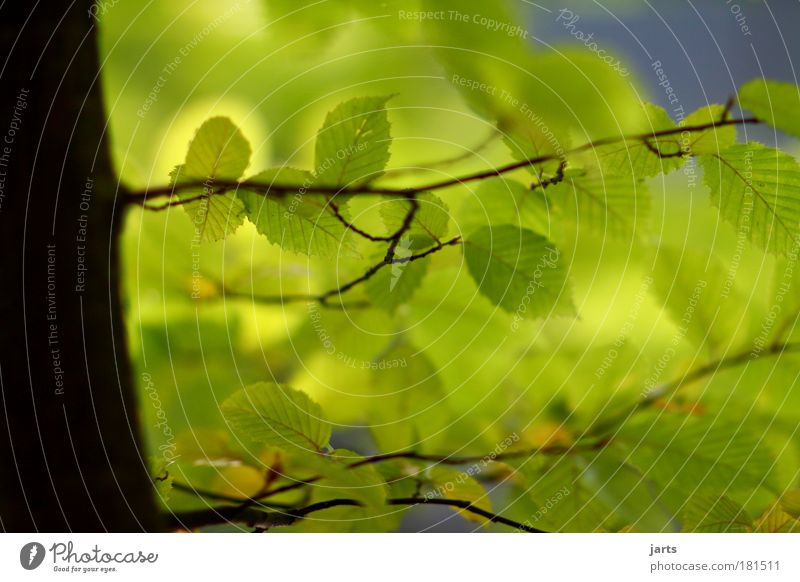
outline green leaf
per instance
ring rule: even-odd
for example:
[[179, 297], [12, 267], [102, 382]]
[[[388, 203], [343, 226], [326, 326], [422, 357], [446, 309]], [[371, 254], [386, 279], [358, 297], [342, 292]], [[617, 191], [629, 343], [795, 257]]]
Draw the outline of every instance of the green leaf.
[[753, 523], [751, 518], [742, 507], [727, 497], [714, 498], [702, 495], [695, 495], [688, 501], [681, 515], [684, 532], [705, 533], [744, 533], [752, 531]]
[[464, 251], [468, 268], [481, 293], [496, 305], [522, 318], [556, 315], [571, 315], [575, 312], [560, 251], [544, 237], [526, 229], [522, 229], [509, 225], [481, 227], [466, 238]]
[[273, 383], [260, 382], [247, 387], [235, 393], [222, 404], [222, 414], [233, 427], [254, 441], [266, 446], [274, 446], [286, 449], [294, 447], [304, 450], [317, 451], [327, 446], [331, 435], [331, 426], [322, 416], [321, 408], [303, 392]]
[[251, 152], [249, 143], [244, 137], [239, 129], [228, 117], [213, 117], [204, 122], [198, 130], [190, 144], [184, 167], [184, 175], [196, 178], [216, 178], [234, 180], [240, 178], [249, 164]]
[[[680, 136], [676, 134], [662, 137], [654, 137], [648, 140], [650, 147], [642, 140], [625, 140], [621, 142], [604, 145], [595, 148], [586, 156], [590, 159], [596, 157], [605, 176], [634, 176], [638, 178], [650, 177], [663, 173], [667, 173], [683, 165], [686, 159], [678, 155], [681, 151]], [[645, 134], [678, 128], [667, 112], [659, 106], [648, 103], [640, 103], [644, 113], [644, 118], [637, 133]]]
[[611, 516], [608, 507], [592, 492], [588, 490], [582, 478], [583, 470], [573, 455], [565, 455], [554, 458], [536, 457], [521, 461], [510, 462], [525, 479], [524, 490], [533, 502], [528, 509], [524, 520], [534, 527], [547, 531], [590, 532], [602, 529]]
[[[241, 188], [238, 193], [248, 217], [255, 225], [258, 232], [287, 251], [324, 257], [345, 256], [358, 256], [351, 234], [332, 212], [325, 196], [309, 194], [304, 191], [314, 180], [308, 172], [287, 167], [267, 170], [249, 178], [248, 182], [270, 185], [299, 185], [298, 191], [279, 197], [267, 196]], [[340, 207], [340, 211], [346, 213], [346, 207]]]
[[[422, 193], [417, 197], [418, 209], [413, 218], [410, 228], [407, 233], [412, 236], [424, 236], [434, 242], [438, 241], [447, 234], [449, 222], [449, 210], [447, 206], [438, 196], [428, 193]], [[380, 206], [379, 211], [389, 235], [393, 234], [398, 231], [403, 224], [411, 207], [409, 201], [404, 199], [399, 199], [386, 202]]]
[[315, 151], [315, 170], [316, 184], [352, 187], [372, 181], [382, 174], [390, 157], [389, 149], [391, 144], [390, 125], [385, 105], [392, 95], [355, 98], [342, 103], [329, 112], [317, 137]]
[[648, 532], [677, 532], [681, 528], [675, 516], [658, 500], [659, 489], [653, 483], [625, 461], [624, 457], [608, 448], [594, 455], [580, 455], [575, 459], [583, 469], [581, 479], [588, 490], [594, 493], [600, 501], [606, 505], [610, 512], [619, 516], [638, 530]]
[[[384, 309], [390, 313], [394, 313], [399, 306], [409, 301], [422, 282], [426, 274], [431, 260], [427, 257], [403, 263], [393, 263], [382, 268], [365, 283], [365, 289], [371, 301], [375, 305]], [[400, 259], [410, 257], [413, 253], [412, 238], [405, 235], [400, 241], [395, 250], [395, 258]]]
[[685, 496], [686, 492], [707, 492], [722, 495], [732, 492], [772, 486], [773, 457], [762, 444], [759, 430], [737, 420], [715, 422], [714, 418], [688, 417], [675, 413], [655, 411], [638, 415], [619, 429], [614, 438], [630, 447], [629, 462], [637, 467], [642, 474], [665, 487]]
[[739, 234], [747, 237], [750, 241], [771, 252], [786, 255], [796, 250], [800, 217], [800, 168], [792, 157], [778, 150], [752, 142], [735, 145], [717, 154], [701, 157], [705, 181], [711, 190], [711, 201], [719, 210], [722, 218], [734, 226]]
[[[424, 494], [426, 498], [437, 499], [452, 499], [469, 501], [473, 506], [492, 513], [492, 503], [485, 488], [465, 471], [458, 471], [437, 465], [432, 467], [426, 472], [426, 476], [429, 481], [427, 489]], [[482, 524], [490, 522], [487, 518], [462, 509], [456, 509], [458, 513], [467, 520]]]
[[[693, 155], [716, 154], [733, 145], [736, 139], [736, 128], [732, 125], [725, 125], [702, 130], [690, 131], [688, 138], [681, 137], [681, 144], [684, 149], [688, 149]], [[725, 114], [725, 107], [718, 104], [712, 104], [699, 109], [684, 118], [682, 126], [700, 126], [723, 121]]]
[[789, 134], [800, 137], [800, 88], [795, 84], [763, 79], [755, 79], [742, 86], [739, 92], [739, 100], [742, 107], [753, 112], [758, 119], [765, 121], [774, 127]]
[[179, 195], [180, 199], [189, 199], [204, 195], [201, 199], [190, 202], [183, 205], [195, 226], [195, 237], [198, 241], [209, 242], [220, 240], [236, 230], [244, 220], [244, 207], [233, 191], [222, 194], [211, 194], [215, 180], [236, 180], [240, 178], [249, 163], [251, 151], [249, 143], [238, 128], [227, 117], [214, 117], [205, 121], [197, 131], [190, 144], [184, 164], [176, 167], [172, 174], [173, 183], [186, 182], [203, 182], [207, 185], [201, 189], [184, 190]]
[[585, 227], [605, 237], [629, 239], [647, 224], [651, 203], [651, 199], [647, 186], [640, 179], [630, 176], [607, 176], [595, 171], [575, 170], [567, 173], [562, 181], [547, 188], [546, 193], [548, 205], [559, 218], [576, 224], [578, 228]]

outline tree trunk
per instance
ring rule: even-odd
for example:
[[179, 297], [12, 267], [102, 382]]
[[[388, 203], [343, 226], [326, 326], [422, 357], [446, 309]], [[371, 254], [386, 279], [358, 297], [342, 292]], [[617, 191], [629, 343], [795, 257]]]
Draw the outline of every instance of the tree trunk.
[[2, 301], [0, 305], [0, 390], [4, 412], [0, 420], [0, 528], [7, 531], [151, 531], [158, 527], [156, 506], [140, 439], [136, 400], [120, 307], [119, 233], [123, 199], [108, 154], [107, 125], [100, 88], [96, 25], [89, 0], [66, 2], [6, 2], [0, 9], [0, 43], [5, 63], [0, 63], [0, 240], [2, 247]]

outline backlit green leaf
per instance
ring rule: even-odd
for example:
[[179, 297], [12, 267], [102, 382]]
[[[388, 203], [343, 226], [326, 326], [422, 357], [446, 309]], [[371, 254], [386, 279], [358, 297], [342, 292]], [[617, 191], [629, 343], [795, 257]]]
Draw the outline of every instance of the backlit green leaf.
[[554, 315], [570, 315], [574, 313], [565, 267], [559, 250], [544, 237], [526, 229], [521, 229], [508, 224], [492, 227], [481, 227], [466, 238], [464, 251], [468, 268], [481, 293], [494, 303], [509, 312], [517, 314], [521, 318]]
[[711, 190], [711, 201], [719, 210], [722, 218], [734, 226], [737, 232], [762, 248], [771, 252], [786, 255], [796, 248], [800, 227], [800, 168], [792, 157], [778, 150], [769, 148], [757, 143], [752, 142], [747, 144], [738, 144], [716, 154], [701, 157], [705, 181]]
[[327, 257], [340, 256], [356, 256], [357, 252], [352, 241], [352, 235], [333, 213], [325, 196], [306, 193], [304, 189], [314, 181], [308, 172], [291, 168], [274, 168], [260, 173], [250, 178], [248, 182], [270, 185], [299, 185], [298, 191], [278, 197], [259, 193], [242, 188], [238, 193], [248, 217], [255, 225], [257, 230], [272, 242], [291, 252]]
[[777, 501], [769, 507], [765, 513], [755, 520], [754, 527], [754, 532], [765, 533], [800, 533], [800, 520], [785, 511], [780, 501]]
[[509, 150], [514, 160], [519, 161], [532, 160], [545, 157], [556, 158], [530, 164], [525, 166], [526, 170], [539, 180], [543, 179], [547, 175], [555, 175], [562, 159], [570, 146], [568, 135], [557, 135], [550, 127], [543, 123], [538, 124], [532, 120], [511, 125], [503, 130], [503, 141]]
[[392, 97], [388, 96], [355, 98], [340, 104], [329, 112], [317, 137], [315, 151], [315, 183], [320, 184], [348, 187], [352, 187], [374, 180], [382, 174], [390, 157], [389, 149], [391, 144], [390, 125], [385, 107], [386, 102]]
[[203, 189], [182, 190], [178, 197], [182, 199], [193, 199], [203, 195], [199, 200], [194, 200], [183, 205], [190, 217], [195, 228], [195, 238], [200, 242], [221, 240], [236, 230], [244, 221], [244, 207], [233, 191], [222, 194], [213, 194], [215, 180], [236, 180], [240, 178], [249, 163], [251, 151], [249, 143], [238, 128], [227, 117], [214, 117], [203, 123], [196, 133], [190, 144], [184, 164], [177, 167], [173, 173], [173, 182], [204, 182]]

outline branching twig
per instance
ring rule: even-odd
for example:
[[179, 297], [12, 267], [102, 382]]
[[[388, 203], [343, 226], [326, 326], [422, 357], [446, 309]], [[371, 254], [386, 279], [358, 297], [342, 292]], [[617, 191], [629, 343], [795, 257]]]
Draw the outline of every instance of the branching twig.
[[443, 247], [459, 244], [462, 240], [458, 236], [444, 242], [441, 242], [429, 249], [421, 253], [400, 258], [395, 258], [394, 255], [396, 244], [390, 246], [385, 258], [380, 262], [370, 268], [362, 275], [337, 288], [325, 292], [314, 297], [315, 300], [325, 304], [330, 297], [339, 296], [348, 291], [357, 285], [366, 281], [376, 274], [381, 269], [388, 265], [400, 263], [409, 263], [426, 257], [433, 253], [440, 251]]
[[654, 154], [663, 159], [671, 158], [684, 157], [690, 155], [689, 153], [685, 152], [681, 149], [671, 153], [666, 153], [662, 152], [660, 148], [651, 142], [650, 139], [645, 139], [641, 141], [649, 151]]
[[345, 227], [366, 239], [375, 242], [379, 242], [392, 241], [396, 235], [378, 236], [372, 235], [357, 227], [343, 216], [337, 204], [331, 200], [328, 203], [332, 213]]
[[344, 309], [354, 307], [365, 307], [370, 305], [364, 302], [342, 303], [332, 303], [328, 300], [335, 296], [340, 296], [360, 284], [366, 281], [387, 265], [408, 263], [422, 259], [447, 247], [460, 244], [461, 240], [458, 236], [446, 241], [440, 242], [423, 252], [405, 257], [394, 257], [394, 250], [390, 248], [385, 258], [378, 263], [372, 266], [362, 275], [336, 288], [317, 294], [260, 295], [230, 290], [224, 286], [220, 286], [223, 296], [246, 299], [257, 303], [275, 305], [315, 302], [323, 306]]
[[390, 244], [384, 259], [384, 262], [388, 264], [387, 261], [391, 262], [394, 258], [396, 248], [404, 234], [410, 229], [414, 219], [419, 209], [419, 203], [414, 194], [408, 198], [410, 207], [405, 216], [403, 221], [397, 231], [392, 235]]

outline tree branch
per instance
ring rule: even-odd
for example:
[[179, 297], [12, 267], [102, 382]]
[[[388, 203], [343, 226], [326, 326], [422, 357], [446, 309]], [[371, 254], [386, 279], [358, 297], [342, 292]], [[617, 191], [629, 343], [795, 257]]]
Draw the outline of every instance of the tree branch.
[[[243, 523], [251, 527], [256, 527], [261, 530], [276, 526], [290, 525], [316, 512], [340, 506], [362, 507], [361, 503], [356, 500], [343, 498], [321, 501], [295, 510], [264, 512], [248, 507], [231, 506], [171, 514], [167, 520], [167, 530], [185, 529], [189, 530], [212, 525], [221, 525], [233, 523]], [[506, 525], [528, 533], [546, 533], [543, 531], [475, 506], [470, 501], [464, 500], [440, 498], [412, 497], [408, 498], [392, 498], [385, 500], [388, 506], [441, 505], [455, 507], [485, 518], [491, 522]]]
[[373, 242], [392, 241], [394, 236], [395, 235], [381, 236], [372, 235], [357, 227], [343, 216], [337, 204], [331, 200], [328, 203], [332, 213], [345, 227], [345, 228], [354, 232], [363, 238]]
[[[691, 126], [685, 126], [652, 132], [594, 140], [559, 154], [554, 153], [529, 158], [492, 169], [470, 174], [460, 177], [450, 178], [411, 188], [398, 188], [371, 186], [367, 184], [352, 188], [333, 186], [307, 186], [280, 184], [267, 184], [248, 181], [214, 180], [214, 191], [203, 195], [219, 195], [242, 188], [258, 193], [275, 197], [282, 197], [297, 193], [302, 189], [304, 194], [353, 195], [377, 195], [404, 196], [417, 195], [427, 191], [433, 191], [502, 175], [528, 166], [561, 159], [567, 154], [573, 154], [624, 141], [647, 141], [654, 138], [733, 125], [758, 124], [762, 120], [752, 118], [727, 119]], [[174, 195], [179, 192], [195, 190], [209, 187], [206, 181], [185, 182], [133, 191], [125, 197], [131, 203], [144, 205], [150, 210], [162, 210], [176, 204], [185, 204], [192, 199], [170, 201], [160, 206], [148, 206], [144, 203], [149, 198]]]

